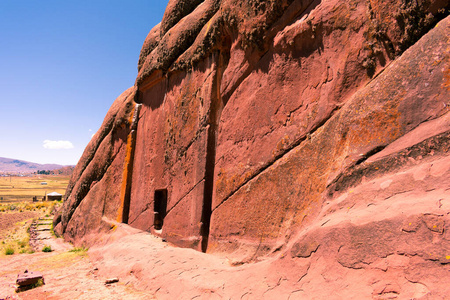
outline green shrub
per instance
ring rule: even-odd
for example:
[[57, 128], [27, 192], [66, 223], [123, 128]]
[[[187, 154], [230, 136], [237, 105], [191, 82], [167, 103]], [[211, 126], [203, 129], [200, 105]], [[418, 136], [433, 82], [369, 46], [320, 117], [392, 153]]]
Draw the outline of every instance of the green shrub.
[[24, 240], [18, 242], [18, 246], [21, 248], [25, 248], [28, 244], [28, 239], [24, 239]]
[[74, 248], [70, 250], [69, 251], [69, 252], [80, 253], [87, 252], [88, 250], [88, 249], [84, 247], [79, 248], [75, 247], [77, 248]]
[[44, 246], [42, 250], [42, 252], [52, 252], [51, 246]]
[[13, 248], [9, 246], [10, 247], [6, 247], [5, 250], [5, 255], [13, 255], [15, 252], [14, 248]]

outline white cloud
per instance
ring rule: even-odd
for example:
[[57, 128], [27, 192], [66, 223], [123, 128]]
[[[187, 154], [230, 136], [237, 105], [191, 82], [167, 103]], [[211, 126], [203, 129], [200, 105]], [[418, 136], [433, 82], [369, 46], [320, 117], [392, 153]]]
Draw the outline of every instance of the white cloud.
[[73, 144], [69, 141], [58, 141], [44, 140], [43, 145], [44, 148], [49, 149], [54, 149], [58, 150], [61, 149], [72, 149], [74, 148]]

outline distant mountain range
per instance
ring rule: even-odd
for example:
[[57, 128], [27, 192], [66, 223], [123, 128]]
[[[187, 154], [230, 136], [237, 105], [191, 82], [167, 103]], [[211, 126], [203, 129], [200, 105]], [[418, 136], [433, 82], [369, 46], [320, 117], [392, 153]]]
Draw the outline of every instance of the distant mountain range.
[[73, 169], [73, 166], [66, 166], [55, 164], [41, 164], [35, 163], [14, 159], [0, 157], [0, 173], [33, 173], [38, 171], [47, 170], [45, 171], [64, 170], [61, 172], [67, 173], [68, 169]]

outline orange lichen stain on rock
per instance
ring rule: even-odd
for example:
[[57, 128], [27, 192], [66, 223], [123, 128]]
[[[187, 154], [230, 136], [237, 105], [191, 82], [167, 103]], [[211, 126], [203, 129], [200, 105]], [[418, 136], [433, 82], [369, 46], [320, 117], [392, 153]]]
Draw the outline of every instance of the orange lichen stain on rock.
[[206, 29], [204, 34], [205, 38], [208, 34], [210, 28], [213, 21], [213, 19], [210, 19], [207, 23], [206, 25]]
[[398, 110], [398, 102], [393, 99], [385, 104], [381, 109], [371, 111], [367, 113], [360, 111], [357, 113], [360, 117], [355, 120], [354, 124], [351, 128], [349, 133], [351, 140], [352, 148], [364, 147], [369, 145], [378, 144], [383, 144], [391, 142], [399, 137], [401, 133], [400, 114]]
[[168, 238], [181, 238], [184, 236], [178, 233], [176, 233], [172, 231], [173, 232], [169, 232], [164, 235]]
[[272, 151], [272, 155], [275, 156], [277, 156], [280, 152], [288, 147], [290, 143], [290, 139], [288, 135], [285, 135], [277, 144], [275, 149]]
[[[321, 155], [317, 155], [317, 150], [323, 146], [309, 143], [304, 143], [295, 151], [293, 161], [277, 165], [258, 176], [226, 201], [221, 209], [221, 218], [226, 219], [228, 224], [235, 224], [233, 231], [239, 228], [239, 235], [257, 239], [261, 237], [271, 240], [278, 238], [293, 224], [303, 224], [307, 215], [315, 215], [321, 195], [326, 186], [326, 176], [316, 176], [312, 174], [321, 174], [328, 172], [328, 167], [325, 167], [324, 162], [332, 159], [332, 154], [325, 152]], [[228, 225], [223, 222], [216, 222], [214, 233], [219, 235], [228, 231]], [[296, 207], [296, 212], [288, 213], [292, 208]], [[297, 166], [302, 165], [301, 171]], [[232, 214], [227, 212], [235, 210]]]
[[347, 27], [349, 23], [350, 17], [351, 15], [349, 10], [348, 3], [344, 2], [340, 2], [339, 5], [336, 6], [332, 9], [333, 15], [332, 19], [331, 17], [332, 23], [334, 28], [337, 28], [342, 29]]
[[[133, 132], [130, 132], [127, 138], [126, 153], [123, 166], [122, 181], [120, 193], [120, 205], [117, 214], [117, 222], [125, 222], [123, 217], [126, 193], [128, 185], [128, 180], [130, 168], [132, 154], [133, 150], [134, 140]], [[129, 117], [129, 124], [131, 124], [134, 116], [134, 110], [132, 110]]]
[[[447, 65], [443, 73], [444, 73], [444, 80], [443, 87], [450, 91], [450, 64], [447, 64]], [[449, 60], [448, 58], [449, 62], [450, 62], [450, 57]]]
[[131, 158], [131, 154], [132, 148], [131, 146], [132, 142], [131, 137], [131, 133], [128, 137], [127, 142], [127, 146], [126, 155], [124, 163], [124, 167], [123, 171], [121, 188], [120, 193], [120, 205], [118, 210], [117, 221], [119, 222], [123, 222], [123, 215], [127, 185], [128, 171], [128, 166], [130, 162]]
[[219, 198], [224, 198], [228, 194], [242, 186], [247, 180], [253, 176], [254, 172], [250, 170], [244, 173], [239, 171], [245, 168], [242, 163], [239, 163], [235, 171], [233, 172], [225, 172], [224, 169], [221, 169], [217, 177], [216, 184], [216, 191]]
[[216, 182], [216, 191], [219, 199], [220, 198], [221, 201], [227, 191], [229, 186], [230, 186], [230, 182], [234, 182], [233, 181], [230, 177], [229, 179], [226, 174], [222, 174], [218, 176]]

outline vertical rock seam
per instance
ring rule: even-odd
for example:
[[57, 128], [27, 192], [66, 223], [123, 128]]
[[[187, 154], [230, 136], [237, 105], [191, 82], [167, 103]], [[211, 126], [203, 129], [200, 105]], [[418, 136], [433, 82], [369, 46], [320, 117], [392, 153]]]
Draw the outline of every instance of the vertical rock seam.
[[224, 106], [220, 91], [221, 82], [223, 71], [223, 56], [220, 51], [212, 56], [217, 55], [217, 68], [214, 77], [214, 86], [212, 87], [211, 104], [209, 119], [209, 123], [206, 158], [205, 171], [205, 182], [203, 200], [203, 206], [201, 220], [202, 224], [201, 233], [202, 237], [201, 248], [202, 252], [206, 252], [208, 245], [212, 207], [214, 184], [215, 163], [216, 157], [217, 134], [221, 113]]
[[134, 155], [136, 143], [136, 135], [137, 125], [139, 118], [139, 112], [142, 104], [136, 104], [133, 112], [130, 117], [132, 125], [131, 130], [129, 134], [127, 139], [126, 154], [123, 171], [122, 184], [120, 194], [120, 206], [118, 212], [117, 221], [123, 223], [128, 223], [129, 212], [130, 206], [130, 198], [132, 178], [133, 165], [134, 159]]

